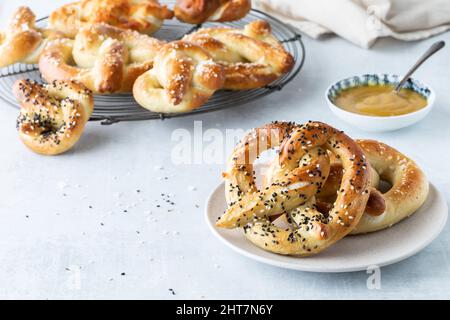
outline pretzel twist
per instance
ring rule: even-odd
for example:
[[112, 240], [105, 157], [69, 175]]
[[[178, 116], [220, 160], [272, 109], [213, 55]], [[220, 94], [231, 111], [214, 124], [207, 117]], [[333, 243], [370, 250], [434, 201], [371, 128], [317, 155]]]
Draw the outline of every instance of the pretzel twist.
[[[320, 252], [342, 238], [354, 229], [363, 214], [368, 200], [371, 180], [369, 166], [361, 149], [355, 142], [343, 133], [325, 124], [317, 122], [312, 122], [294, 128], [288, 137], [283, 141], [278, 159], [278, 167], [275, 171], [273, 183], [263, 191], [256, 190], [253, 174], [248, 171], [253, 159], [244, 156], [248, 149], [254, 149], [256, 139], [244, 138], [244, 145], [239, 144], [229, 161], [228, 168], [225, 174], [226, 196], [229, 202], [229, 206], [225, 213], [217, 222], [218, 227], [231, 228], [244, 227], [246, 237], [256, 245], [266, 250], [281, 254], [304, 256]], [[337, 198], [330, 213], [326, 216], [322, 214], [313, 206], [314, 198], [328, 177], [330, 161], [326, 149], [341, 159], [345, 172], [342, 179]], [[269, 221], [269, 217], [288, 212], [295, 226], [294, 230], [278, 227]], [[237, 159], [247, 159], [244, 163], [239, 163]]]
[[223, 89], [238, 90], [242, 90], [258, 88], [268, 85], [293, 68], [295, 61], [291, 54], [285, 50], [283, 46], [272, 34], [270, 25], [264, 21], [255, 21], [246, 25], [243, 30], [239, 29], [222, 27], [220, 28], [205, 28], [184, 37], [184, 40], [197, 44], [209, 52], [215, 61], [223, 65], [225, 71], [226, 81]]
[[49, 82], [56, 80], [75, 80], [80, 82], [95, 93], [104, 94], [131, 91], [136, 78], [152, 67], [154, 59], [163, 42], [131, 30], [125, 30], [104, 24], [95, 24], [81, 29], [74, 40], [66, 39], [55, 40], [49, 43], [41, 56], [39, 63], [39, 68], [44, 79]]
[[18, 8], [4, 31], [0, 31], [0, 67], [3, 67], [20, 62], [28, 64], [33, 64], [37, 63], [39, 56], [43, 50], [48, 41], [55, 38], [63, 36], [57, 32], [49, 30], [37, 28], [35, 24], [36, 17], [30, 8], [22, 6]]
[[[378, 231], [394, 225], [417, 211], [424, 203], [428, 195], [429, 187], [426, 176], [413, 160], [391, 147], [383, 143], [372, 140], [357, 140], [358, 145], [361, 147], [373, 169], [374, 183], [370, 193], [370, 197], [364, 214], [356, 228], [350, 234], [358, 234]], [[327, 180], [321, 194], [318, 195], [318, 200], [326, 204], [334, 200], [338, 186], [336, 182], [343, 175], [343, 169], [341, 163], [336, 163], [333, 167], [332, 171], [335, 178]], [[378, 190], [380, 179], [391, 185], [390, 189], [384, 193]]]
[[220, 65], [212, 61], [210, 55], [200, 47], [187, 42], [177, 41], [168, 44], [162, 47], [155, 59], [154, 68], [148, 71], [138, 78], [134, 84], [133, 93], [136, 100], [141, 106], [152, 111], [161, 113], [184, 112], [194, 109], [206, 103], [216, 90], [222, 88], [224, 81], [223, 69]]
[[17, 128], [21, 139], [27, 147], [37, 153], [45, 155], [56, 155], [65, 152], [74, 146], [81, 136], [85, 126], [93, 111], [93, 105], [94, 105], [92, 93], [81, 84], [76, 82], [66, 81], [55, 81], [50, 84], [45, 85], [39, 84], [31, 80], [19, 80], [14, 84], [13, 91], [15, 96], [21, 104], [20, 114], [17, 120]]
[[193, 24], [200, 24], [208, 21], [221, 22], [225, 22], [238, 20], [246, 16], [251, 9], [251, 0], [177, 0], [174, 8], [175, 16], [181, 21]]
[[71, 38], [75, 37], [79, 29], [97, 23], [106, 23], [124, 29], [130, 29], [138, 31], [141, 33], [150, 34], [158, 30], [165, 19], [171, 19], [174, 13], [165, 6], [160, 5], [157, 0], [83, 0], [65, 5], [52, 12], [49, 18], [49, 26], [54, 29], [63, 32], [66, 36]]

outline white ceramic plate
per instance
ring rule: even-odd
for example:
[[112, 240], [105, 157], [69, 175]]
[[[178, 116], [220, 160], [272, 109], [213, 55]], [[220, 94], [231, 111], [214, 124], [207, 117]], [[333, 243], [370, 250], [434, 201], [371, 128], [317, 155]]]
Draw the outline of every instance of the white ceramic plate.
[[442, 195], [434, 185], [430, 184], [430, 192], [426, 202], [415, 214], [390, 228], [370, 234], [346, 237], [320, 254], [304, 258], [285, 256], [279, 255], [264, 251], [246, 240], [240, 229], [229, 230], [216, 228], [214, 224], [218, 217], [223, 214], [226, 207], [226, 201], [224, 195], [224, 185], [222, 182], [209, 197], [206, 208], [206, 220], [213, 233], [226, 245], [242, 255], [263, 263], [289, 269], [314, 272], [348, 272], [366, 270], [371, 266], [381, 267], [401, 261], [419, 252], [432, 242], [441, 232], [447, 221], [448, 209], [446, 202]]

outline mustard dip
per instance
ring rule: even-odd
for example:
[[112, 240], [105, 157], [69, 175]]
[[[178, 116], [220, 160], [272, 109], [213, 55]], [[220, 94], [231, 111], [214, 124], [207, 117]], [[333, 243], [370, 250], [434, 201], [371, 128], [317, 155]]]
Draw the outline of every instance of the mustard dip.
[[377, 85], [373, 86], [363, 86], [355, 87], [344, 90], [334, 99], [334, 103], [339, 107], [347, 111], [363, 115], [374, 116], [395, 116], [402, 115], [414, 112], [424, 108], [427, 104], [427, 99], [413, 90], [402, 88], [399, 94], [394, 92], [394, 87], [390, 85]]

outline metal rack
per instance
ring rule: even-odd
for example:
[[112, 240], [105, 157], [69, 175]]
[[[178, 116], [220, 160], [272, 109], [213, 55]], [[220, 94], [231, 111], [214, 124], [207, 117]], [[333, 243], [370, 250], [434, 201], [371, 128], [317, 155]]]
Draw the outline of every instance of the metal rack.
[[[173, 114], [164, 114], [151, 112], [139, 106], [131, 94], [101, 95], [95, 95], [95, 109], [90, 121], [101, 121], [103, 125], [108, 125], [123, 121], [131, 121], [172, 118], [213, 111], [238, 106], [255, 100], [282, 89], [287, 84], [301, 71], [305, 58], [305, 49], [300, 34], [292, 27], [269, 15], [258, 10], [253, 9], [243, 20], [221, 24], [228, 26], [242, 28], [248, 23], [257, 19], [263, 19], [270, 23], [274, 36], [281, 40], [285, 47], [293, 56], [296, 62], [294, 68], [289, 72], [270, 85], [262, 88], [243, 91], [219, 91], [203, 106], [190, 112]], [[16, 80], [26, 78], [42, 81], [39, 71], [35, 65], [16, 64], [5, 68], [0, 69], [0, 98], [16, 108], [20, 107], [12, 93], [11, 88]], [[160, 39], [171, 40], [179, 39], [201, 27], [217, 26], [217, 23], [206, 23], [202, 25], [194, 26], [180, 22], [174, 19], [166, 21], [163, 27], [152, 36]], [[38, 20], [38, 25], [45, 25], [48, 17]]]

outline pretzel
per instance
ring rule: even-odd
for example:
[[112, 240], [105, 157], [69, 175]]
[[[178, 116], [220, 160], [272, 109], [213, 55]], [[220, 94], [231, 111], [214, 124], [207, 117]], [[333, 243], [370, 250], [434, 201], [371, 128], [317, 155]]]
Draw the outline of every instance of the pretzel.
[[226, 22], [238, 20], [246, 16], [251, 9], [251, 0], [177, 0], [174, 8], [175, 16], [181, 21], [193, 24], [200, 24], [207, 21], [222, 22]]
[[178, 41], [167, 44], [161, 48], [155, 59], [154, 68], [148, 71], [138, 78], [134, 84], [133, 93], [136, 100], [140, 105], [149, 110], [162, 113], [185, 112], [197, 108], [207, 102], [217, 89], [222, 88], [224, 81], [223, 69], [220, 65], [212, 61], [210, 55], [200, 47], [187, 42]]
[[[253, 158], [245, 156], [252, 148], [257, 156], [262, 149], [258, 147], [259, 138], [257, 133], [252, 133], [238, 145], [228, 163], [227, 171], [224, 175], [226, 196], [230, 206], [217, 222], [217, 227], [228, 228], [243, 227], [247, 238], [253, 243], [263, 249], [279, 254], [303, 256], [319, 253], [345, 236], [355, 228], [363, 214], [369, 197], [369, 189], [371, 181], [369, 166], [361, 149], [354, 141], [342, 132], [320, 122], [310, 122], [293, 129], [287, 138], [283, 140], [278, 158], [278, 167], [275, 171], [273, 183], [262, 191], [256, 190], [254, 177], [250, 171]], [[337, 198], [329, 215], [324, 215], [311, 205], [315, 197], [328, 177], [330, 161], [326, 149], [342, 161], [345, 170]], [[281, 228], [269, 221], [269, 217], [281, 214], [289, 211], [294, 229]], [[238, 159], [245, 159], [245, 163], [239, 163]]]
[[161, 6], [157, 0], [83, 0], [65, 5], [52, 12], [49, 18], [49, 27], [62, 32], [67, 36], [71, 38], [75, 37], [79, 29], [97, 23], [106, 23], [124, 29], [132, 29], [147, 34], [153, 33], [159, 29], [165, 19], [171, 19], [174, 13], [165, 6]]
[[63, 153], [72, 148], [82, 135], [85, 125], [92, 114], [94, 105], [92, 93], [80, 83], [69, 81], [55, 81], [50, 84], [45, 85], [39, 84], [31, 80], [19, 80], [14, 84], [13, 91], [15, 96], [21, 104], [20, 114], [17, 120], [17, 128], [21, 139], [26, 146], [35, 152], [44, 155], [55, 155]]
[[40, 58], [39, 67], [43, 77], [48, 83], [54, 80], [75, 80], [80, 82], [95, 93], [100, 94], [105, 94], [123, 92], [130, 92], [136, 78], [153, 66], [153, 61], [163, 42], [131, 30], [125, 30], [104, 24], [95, 24], [81, 29], [74, 40], [66, 39], [51, 41], [47, 46]]
[[228, 27], [208, 28], [201, 29], [184, 37], [184, 40], [197, 44], [209, 52], [215, 61], [223, 65], [225, 71], [226, 79], [224, 89], [237, 90], [241, 90], [259, 88], [268, 85], [293, 68], [295, 61], [291, 54], [285, 50], [282, 44], [272, 35], [270, 25], [264, 21], [255, 21], [246, 25], [243, 30]]
[[[333, 201], [335, 201], [338, 189], [342, 180], [343, 174], [343, 170], [341, 162], [331, 155], [330, 159], [331, 161], [328, 178], [316, 196], [314, 204], [320, 212], [327, 213], [331, 210]], [[376, 188], [379, 184], [380, 178], [378, 173], [371, 167], [369, 167], [371, 178], [370, 196], [367, 205], [364, 212], [375, 216], [381, 215], [385, 209], [384, 199], [383, 201], [379, 192]], [[272, 161], [268, 166], [264, 173], [263, 180], [263, 186], [266, 187], [271, 185], [273, 180], [273, 175], [276, 169], [280, 167], [276, 161]]]
[[[429, 187], [427, 179], [425, 175], [415, 162], [393, 148], [383, 143], [372, 140], [357, 140], [357, 142], [363, 150], [368, 160], [375, 172], [374, 174], [376, 183], [371, 190], [369, 201], [363, 217], [351, 234], [358, 234], [372, 232], [384, 229], [397, 223], [414, 213], [422, 206], [428, 195]], [[327, 203], [335, 197], [338, 187], [335, 182], [336, 178], [332, 180], [328, 179], [323, 189], [329, 190], [322, 195], [318, 194], [318, 200]], [[387, 192], [383, 193], [377, 189], [380, 178], [393, 186]], [[333, 170], [338, 180], [342, 174], [342, 164], [336, 164]]]
[[47, 43], [51, 39], [62, 37], [62, 35], [56, 32], [46, 29], [37, 28], [35, 24], [36, 18], [30, 8], [23, 6], [18, 8], [4, 31], [0, 31], [0, 67], [3, 67], [20, 62], [28, 64], [33, 64], [37, 63], [39, 56]]

